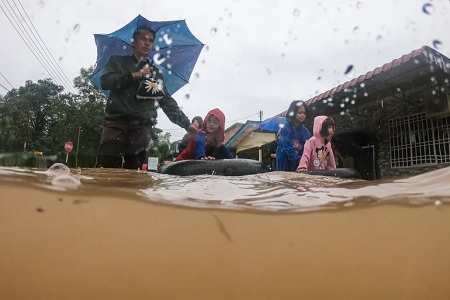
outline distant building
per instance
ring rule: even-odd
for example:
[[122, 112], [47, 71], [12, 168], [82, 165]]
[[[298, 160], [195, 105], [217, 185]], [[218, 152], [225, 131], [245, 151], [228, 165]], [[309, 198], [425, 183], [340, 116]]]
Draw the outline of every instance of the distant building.
[[[341, 166], [352, 167], [359, 171], [364, 179], [374, 179], [414, 175], [450, 165], [450, 59], [430, 47], [425, 46], [338, 86], [307, 101], [309, 112], [306, 123], [307, 127], [312, 131], [312, 121], [316, 115], [328, 115], [334, 119], [337, 126], [333, 144], [340, 157]], [[279, 116], [284, 116], [287, 112], [282, 112]]]

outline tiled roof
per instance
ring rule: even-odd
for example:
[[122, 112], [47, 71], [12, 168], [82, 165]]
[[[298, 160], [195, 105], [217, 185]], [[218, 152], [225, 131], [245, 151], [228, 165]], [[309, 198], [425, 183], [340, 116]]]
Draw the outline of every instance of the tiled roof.
[[[373, 79], [376, 76], [400, 67], [408, 62], [413, 60], [417, 64], [424, 62], [438, 66], [446, 73], [450, 74], [450, 59], [446, 57], [437, 51], [427, 46], [424, 46], [419, 49], [415, 50], [408, 54], [406, 54], [401, 57], [374, 69], [373, 71], [370, 71], [365, 74], [344, 83], [312, 98], [305, 102], [309, 105], [314, 103], [331, 97], [335, 94], [353, 87], [365, 81]], [[285, 111], [275, 116], [285, 116], [287, 111]]]

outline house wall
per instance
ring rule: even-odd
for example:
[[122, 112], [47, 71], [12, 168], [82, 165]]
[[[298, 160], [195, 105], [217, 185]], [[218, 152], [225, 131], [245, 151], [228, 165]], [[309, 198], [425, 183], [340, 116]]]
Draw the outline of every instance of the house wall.
[[[410, 93], [403, 99], [399, 97], [386, 97], [370, 101], [369, 103], [362, 106], [354, 105], [348, 105], [340, 111], [330, 114], [336, 123], [336, 134], [341, 132], [364, 131], [370, 132], [374, 134], [377, 140], [375, 144], [376, 158], [376, 179], [417, 175], [418, 174], [449, 166], [450, 164], [445, 164], [425, 166], [416, 166], [400, 168], [391, 168], [390, 146], [389, 135], [389, 120], [400, 117], [425, 112], [425, 105], [422, 96], [422, 89], [419, 89], [415, 92]], [[315, 115], [313, 110], [311, 116], [306, 126], [312, 131], [312, 121]], [[359, 103], [357, 98], [356, 103]]]

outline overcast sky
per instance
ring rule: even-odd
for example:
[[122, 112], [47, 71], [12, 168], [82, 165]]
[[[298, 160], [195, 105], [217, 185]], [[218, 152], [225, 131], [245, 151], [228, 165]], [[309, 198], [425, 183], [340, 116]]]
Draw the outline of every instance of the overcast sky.
[[[96, 60], [96, 49], [93, 33], [110, 33], [121, 27], [140, 14], [152, 21], [185, 19], [193, 34], [206, 45], [201, 53], [190, 82], [173, 95], [189, 118], [199, 115], [204, 117], [211, 108], [219, 107], [224, 111], [228, 127], [236, 121], [259, 120], [258, 111], [263, 110], [263, 120], [285, 110], [293, 99], [308, 99], [425, 45], [431, 46], [450, 58], [450, 0], [421, 1], [415, 0], [373, 0], [369, 1], [341, 0], [316, 1], [308, 0], [283, 0], [279, 1], [257, 0], [183, 0], [145, 1], [55, 0], [0, 0], [0, 30], [3, 41], [0, 51], [0, 84], [7, 88], [23, 86], [26, 80], [34, 81], [50, 77], [15, 30], [7, 15], [13, 20], [12, 11], [23, 12], [22, 5], [37, 31], [66, 76], [71, 80], [78, 75], [80, 68], [94, 65]], [[181, 138], [185, 132], [169, 121], [161, 110], [158, 127], [170, 131], [174, 140]], [[344, 74], [349, 64], [354, 66], [352, 72]], [[5, 95], [7, 91], [0, 86], [0, 94]]]

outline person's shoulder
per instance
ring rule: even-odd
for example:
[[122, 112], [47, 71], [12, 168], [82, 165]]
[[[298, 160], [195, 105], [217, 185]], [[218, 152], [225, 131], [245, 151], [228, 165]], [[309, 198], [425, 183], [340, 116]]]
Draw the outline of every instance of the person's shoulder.
[[110, 57], [110, 61], [127, 61], [133, 59], [131, 56], [127, 55], [123, 56], [124, 55], [113, 55]]

